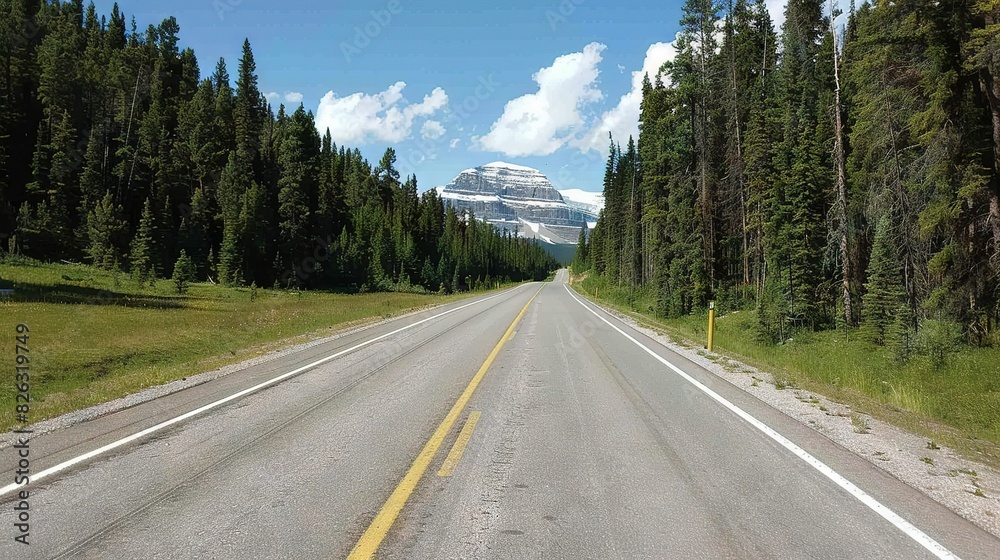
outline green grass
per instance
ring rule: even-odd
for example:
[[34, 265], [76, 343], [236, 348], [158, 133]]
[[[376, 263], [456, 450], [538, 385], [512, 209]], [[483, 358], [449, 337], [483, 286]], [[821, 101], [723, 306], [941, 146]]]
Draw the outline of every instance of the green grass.
[[[780, 385], [793, 386], [817, 393], [956, 449], [974, 459], [1000, 467], [1000, 348], [964, 347], [948, 357], [944, 367], [936, 368], [928, 356], [916, 356], [903, 365], [895, 360], [890, 349], [869, 344], [854, 330], [846, 337], [844, 331], [798, 332], [786, 344], [770, 345], [758, 343], [755, 336], [756, 315], [752, 310], [728, 312], [717, 316], [713, 351], [739, 360], [771, 373]], [[573, 283], [577, 290], [632, 316], [646, 325], [665, 332], [676, 339], [691, 341], [700, 348], [706, 344], [708, 315], [706, 311], [679, 318], [663, 319], [652, 314], [654, 294], [615, 288], [600, 279], [585, 277]]]
[[[19, 322], [29, 325], [31, 396], [30, 422], [35, 422], [259, 355], [284, 345], [326, 335], [345, 327], [464, 297], [459, 295], [393, 293], [343, 294], [257, 290], [252, 302], [250, 288], [227, 288], [206, 283], [194, 284], [186, 295], [177, 295], [170, 280], [160, 280], [154, 288], [140, 287], [128, 276], [81, 265], [48, 264], [19, 260], [16, 264], [0, 263], [0, 287], [17, 286], [13, 299], [0, 302], [0, 336], [6, 337], [8, 371], [13, 372], [15, 327]], [[0, 432], [15, 425], [13, 373], [0, 384]]]

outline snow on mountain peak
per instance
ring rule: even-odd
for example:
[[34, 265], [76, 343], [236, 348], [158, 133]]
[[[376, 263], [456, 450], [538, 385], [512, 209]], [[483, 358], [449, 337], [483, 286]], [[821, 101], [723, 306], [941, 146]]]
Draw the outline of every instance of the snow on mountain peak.
[[597, 192], [586, 191], [579, 189], [566, 189], [559, 191], [564, 200], [577, 202], [591, 206], [598, 210], [604, 208], [604, 198], [603, 193]]
[[536, 169], [500, 161], [496, 161], [483, 166], [481, 167], [488, 168], [504, 168], [517, 171], [527, 172], [542, 173]]
[[562, 198], [543, 173], [535, 169], [502, 162], [494, 162], [478, 167], [464, 170], [446, 187], [442, 194], [445, 198], [490, 196], [495, 197], [500, 196], [514, 203], [528, 203], [546, 205], [554, 204], [563, 205]]

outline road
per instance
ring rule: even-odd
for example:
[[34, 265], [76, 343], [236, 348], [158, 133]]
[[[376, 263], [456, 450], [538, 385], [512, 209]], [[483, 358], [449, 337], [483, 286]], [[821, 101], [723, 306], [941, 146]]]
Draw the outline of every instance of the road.
[[[486, 558], [998, 558], [1000, 541], [834, 443], [617, 321], [570, 291], [562, 270], [555, 282], [528, 284], [378, 325], [138, 406], [35, 438], [30, 443], [31, 473], [79, 460], [0, 497], [0, 558], [345, 558]], [[17, 491], [29, 491], [29, 546], [16, 543]], [[12, 447], [0, 450], [2, 481], [14, 481], [17, 458]]]

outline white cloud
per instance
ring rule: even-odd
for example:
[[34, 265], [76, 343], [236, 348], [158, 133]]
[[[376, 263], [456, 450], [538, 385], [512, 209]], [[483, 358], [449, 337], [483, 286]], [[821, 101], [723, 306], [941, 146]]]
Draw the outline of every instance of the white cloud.
[[785, 8], [787, 4], [787, 0], [766, 0], [766, 6], [769, 12], [774, 25], [774, 29], [780, 33], [780, 31], [785, 19]]
[[453, 138], [449, 144], [449, 148], [451, 149], [455, 149], [458, 145], [461, 139], [457, 138]]
[[602, 58], [601, 53], [607, 46], [596, 42], [587, 45], [582, 51], [561, 56], [555, 59], [552, 65], [541, 69], [531, 77], [538, 85], [538, 92], [524, 95], [508, 102], [501, 117], [492, 125], [489, 134], [472, 139], [481, 148], [514, 157], [534, 155], [548, 155], [561, 148], [584, 123], [579, 110], [584, 105], [598, 101], [603, 97], [595, 84], [599, 74], [597, 67]]
[[651, 82], [655, 82], [656, 74], [664, 63], [673, 59], [676, 54], [676, 50], [672, 43], [653, 43], [647, 50], [644, 62], [641, 70], [632, 72], [632, 86], [630, 91], [621, 97], [617, 106], [605, 112], [583, 138], [574, 142], [574, 146], [585, 152], [589, 150], [605, 151], [608, 141], [608, 131], [612, 133], [616, 141], [625, 143], [630, 135], [637, 140], [639, 132], [638, 123], [642, 98], [642, 89], [643, 77], [648, 74]]
[[421, 130], [421, 134], [423, 138], [433, 140], [442, 137], [446, 132], [445, 128], [439, 121], [429, 120], [423, 123]]
[[409, 104], [404, 98], [402, 93], [406, 83], [401, 81], [390, 86], [384, 91], [371, 95], [360, 92], [340, 98], [331, 90], [321, 100], [316, 113], [317, 128], [321, 131], [330, 130], [333, 140], [339, 143], [357, 144], [372, 141], [381, 141], [391, 143], [401, 142], [411, 136], [415, 118], [428, 117], [445, 108], [449, 99], [444, 90], [438, 87], [416, 104]]
[[283, 95], [276, 92], [269, 92], [264, 94], [264, 96], [272, 106], [277, 106], [280, 101], [288, 105], [297, 105], [304, 100], [304, 94], [297, 92], [290, 92], [286, 91]]

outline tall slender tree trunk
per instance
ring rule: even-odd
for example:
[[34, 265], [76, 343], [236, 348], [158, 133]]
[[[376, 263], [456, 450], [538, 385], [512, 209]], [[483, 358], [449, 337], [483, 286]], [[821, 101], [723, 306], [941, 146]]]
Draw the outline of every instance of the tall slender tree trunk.
[[[839, 234], [839, 247], [841, 255], [842, 295], [846, 325], [851, 326], [853, 322], [853, 309], [851, 291], [851, 284], [852, 272], [849, 242], [845, 158], [843, 136], [842, 107], [840, 95], [841, 90], [839, 78], [839, 69], [840, 61], [835, 23], [835, 18], [831, 15], [830, 22], [830, 29], [833, 41], [834, 93], [835, 134], [834, 158], [836, 171], [835, 181], [837, 193], [837, 215]], [[831, 14], [833, 9], [833, 4], [831, 0]]]
[[631, 287], [634, 289], [637, 283], [637, 262], [638, 257], [636, 243], [636, 228], [639, 226], [636, 220], [635, 197], [635, 167], [634, 162], [629, 162], [632, 166], [631, 173], [631, 188], [630, 197], [629, 220], [630, 225], [629, 230], [629, 235], [632, 247], [629, 252], [630, 257], [629, 262], [629, 274]]
[[710, 289], [714, 291], [715, 283], [714, 256], [715, 240], [713, 216], [713, 202], [708, 181], [708, 106], [707, 98], [708, 94], [707, 57], [706, 46], [708, 38], [705, 32], [704, 20], [700, 26], [701, 36], [700, 53], [699, 60], [701, 68], [701, 89], [699, 133], [700, 143], [699, 151], [702, 210], [702, 216], [704, 232], [703, 249]]
[[[763, 210], [761, 202], [757, 200], [756, 204], [754, 225], [755, 263], [756, 270], [755, 277], [756, 299], [759, 303], [763, 297], [767, 270], [765, 254], [764, 253], [762, 215]], [[767, 93], [766, 82], [768, 65], [767, 60], [768, 49], [767, 44], [768, 33], [764, 32], [764, 47], [762, 51], [761, 82], [761, 96], [766, 99]]]
[[[736, 156], [734, 168], [736, 175], [736, 181], [739, 197], [742, 240], [742, 262], [743, 282], [745, 286], [750, 284], [750, 272], [749, 241], [747, 223], [746, 198], [744, 181], [741, 126], [739, 109], [738, 84], [736, 65], [735, 44], [731, 33], [729, 38], [730, 50], [730, 62], [733, 110]], [[731, 0], [728, 7], [728, 12], [731, 16], [733, 10]]]

